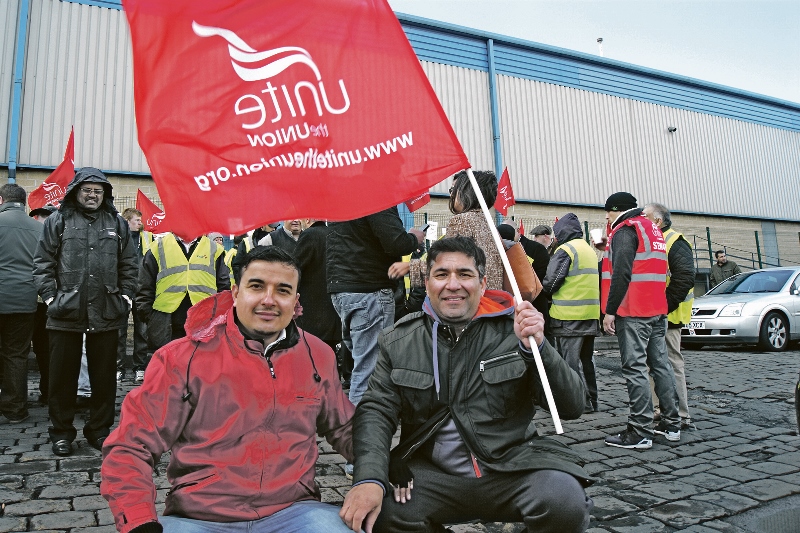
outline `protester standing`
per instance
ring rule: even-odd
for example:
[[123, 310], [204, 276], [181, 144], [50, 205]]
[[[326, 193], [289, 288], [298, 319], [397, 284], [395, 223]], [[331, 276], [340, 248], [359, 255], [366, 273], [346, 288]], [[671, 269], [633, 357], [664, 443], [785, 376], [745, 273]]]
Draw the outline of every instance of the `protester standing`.
[[725, 280], [733, 276], [742, 272], [740, 267], [733, 261], [727, 259], [726, 251], [722, 250], [717, 250], [715, 253], [716, 263], [711, 267], [710, 278], [711, 287], [713, 287], [721, 283]]
[[[680, 441], [678, 402], [674, 375], [668, 361], [665, 341], [667, 305], [665, 293], [667, 268], [666, 245], [658, 227], [642, 215], [633, 196], [626, 192], [617, 192], [608, 198], [605, 205], [606, 217], [611, 225], [607, 246], [602, 262], [601, 289], [601, 310], [604, 314], [603, 327], [607, 333], [618, 335], [623, 375], [627, 384], [630, 411], [626, 431], [604, 439], [607, 445], [630, 449], [646, 449], [651, 447], [653, 433], [665, 436], [670, 441]], [[662, 412], [661, 422], [653, 429], [653, 410], [648, 381], [648, 366], [653, 377]]]
[[597, 256], [588, 243], [584, 240], [580, 222], [575, 214], [567, 213], [556, 222], [553, 227], [557, 247], [549, 263], [547, 274], [542, 281], [543, 291], [552, 296], [552, 304], [550, 309], [551, 331], [555, 339], [555, 348], [565, 359], [571, 368], [582, 376], [587, 392], [585, 412], [598, 411], [598, 392], [593, 358], [594, 338], [599, 332], [600, 302], [599, 274], [597, 267]]
[[259, 246], [275, 245], [291, 254], [294, 254], [298, 240], [305, 227], [305, 222], [299, 219], [283, 220], [283, 225], [279, 228], [272, 231], [267, 235], [258, 241]]
[[2, 388], [0, 395], [0, 411], [10, 423], [18, 423], [28, 418], [27, 399], [27, 364], [31, 343], [37, 306], [37, 295], [33, 277], [33, 260], [37, 244], [42, 231], [42, 225], [28, 217], [25, 210], [27, 193], [20, 185], [8, 183], [0, 187], [0, 363], [3, 367]]
[[92, 391], [90, 415], [82, 431], [90, 446], [99, 450], [114, 421], [116, 386], [116, 360], [119, 330], [125, 323], [136, 289], [138, 261], [128, 225], [118, 214], [113, 204], [112, 185], [99, 169], [84, 167], [78, 171], [68, 187], [59, 211], [46, 220], [34, 261], [34, 277], [39, 294], [49, 307], [47, 323], [50, 345], [49, 413], [52, 425], [49, 430], [53, 453], [60, 456], [69, 456], [77, 433], [73, 425], [83, 336], [86, 335], [86, 352]]
[[[47, 321], [47, 306], [37, 294], [37, 306], [35, 315], [32, 342], [32, 347], [35, 354], [40, 377], [39, 386], [39, 395], [38, 402], [46, 406], [48, 402], [49, 374], [49, 339], [46, 327]], [[28, 215], [41, 224], [40, 231], [41, 231], [44, 221], [53, 213], [57, 211], [56, 207], [48, 204], [42, 207], [34, 209]]]

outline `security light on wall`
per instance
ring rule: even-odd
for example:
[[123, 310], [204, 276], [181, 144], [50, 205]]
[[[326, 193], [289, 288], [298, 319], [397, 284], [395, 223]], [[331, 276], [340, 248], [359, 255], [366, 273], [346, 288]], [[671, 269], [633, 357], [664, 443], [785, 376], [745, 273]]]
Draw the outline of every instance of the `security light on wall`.
[[677, 131], [677, 127], [673, 126], [669, 126], [668, 128], [668, 132], [671, 133], [675, 133], [673, 132]]

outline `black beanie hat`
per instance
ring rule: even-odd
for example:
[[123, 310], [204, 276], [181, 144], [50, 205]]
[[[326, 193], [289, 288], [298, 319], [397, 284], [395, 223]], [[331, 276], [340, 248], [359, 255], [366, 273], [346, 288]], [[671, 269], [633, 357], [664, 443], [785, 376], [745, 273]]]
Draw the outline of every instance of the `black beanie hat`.
[[609, 196], [605, 204], [604, 210], [608, 212], [613, 211], [619, 212], [628, 210], [637, 207], [637, 199], [629, 193], [625, 192], [618, 192]]

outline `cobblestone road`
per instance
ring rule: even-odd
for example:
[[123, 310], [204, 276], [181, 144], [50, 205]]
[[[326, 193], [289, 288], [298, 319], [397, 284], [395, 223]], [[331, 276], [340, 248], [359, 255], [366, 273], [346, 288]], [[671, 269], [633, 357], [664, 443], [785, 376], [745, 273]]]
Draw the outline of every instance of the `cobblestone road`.
[[[600, 351], [596, 358], [599, 374], [601, 411], [564, 424], [565, 433], [559, 438], [581, 452], [587, 463], [587, 470], [599, 480], [588, 491], [595, 503], [589, 532], [691, 532], [800, 531], [800, 495], [800, 465], [800, 440], [794, 418], [793, 389], [800, 366], [800, 351], [779, 354], [757, 353], [736, 348], [723, 351], [686, 351], [690, 406], [697, 430], [684, 431], [676, 444], [656, 435], [652, 449], [639, 452], [604, 446], [603, 437], [625, 429], [627, 392], [619, 367], [619, 354], [612, 350]], [[31, 417], [21, 424], [0, 424], [0, 501], [2, 505], [0, 532], [37, 531], [114, 532], [112, 516], [99, 492], [101, 454], [79, 437], [75, 454], [68, 458], [56, 458], [49, 449], [46, 409], [33, 401], [39, 375], [31, 372]], [[350, 486], [340, 467], [344, 460], [322, 441], [317, 471], [324, 502], [340, 503]], [[513, 524], [472, 524], [453, 527], [455, 532], [518, 532], [523, 527]], [[542, 433], [553, 435], [552, 423], [543, 412], [536, 415]], [[156, 478], [160, 503], [166, 494], [167, 483], [163, 474]], [[119, 388], [118, 401], [133, 385], [124, 382]]]

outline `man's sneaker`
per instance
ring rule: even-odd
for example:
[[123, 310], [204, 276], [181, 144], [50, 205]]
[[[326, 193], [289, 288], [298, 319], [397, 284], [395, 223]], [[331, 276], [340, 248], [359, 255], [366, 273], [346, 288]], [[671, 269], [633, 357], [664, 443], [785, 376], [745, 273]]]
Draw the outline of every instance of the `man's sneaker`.
[[135, 377], [135, 381], [138, 382], [142, 382], [144, 379], [145, 371], [143, 370], [136, 370]]
[[625, 431], [617, 435], [609, 436], [605, 438], [605, 443], [611, 446], [629, 449], [648, 449], [652, 447], [652, 440], [649, 438], [640, 436], [630, 425]]
[[687, 430], [697, 430], [696, 426], [692, 423], [691, 419], [682, 419], [680, 428], [682, 431]]
[[116, 373], [116, 380], [118, 383], [124, 380], [125, 378], [125, 372], [122, 370], [118, 370]]
[[343, 467], [344, 472], [346, 477], [351, 480], [353, 479], [353, 475], [354, 465], [351, 463], [346, 463]]
[[659, 435], [663, 435], [667, 440], [675, 442], [680, 440], [680, 428], [676, 426], [671, 426], [667, 425], [663, 420], [657, 424], [654, 429], [654, 433]]
[[9, 423], [14, 424], [20, 423], [27, 419], [28, 419], [29, 415], [28, 413], [24, 413], [23, 415], [15, 416], [6, 416], [7, 419]]

